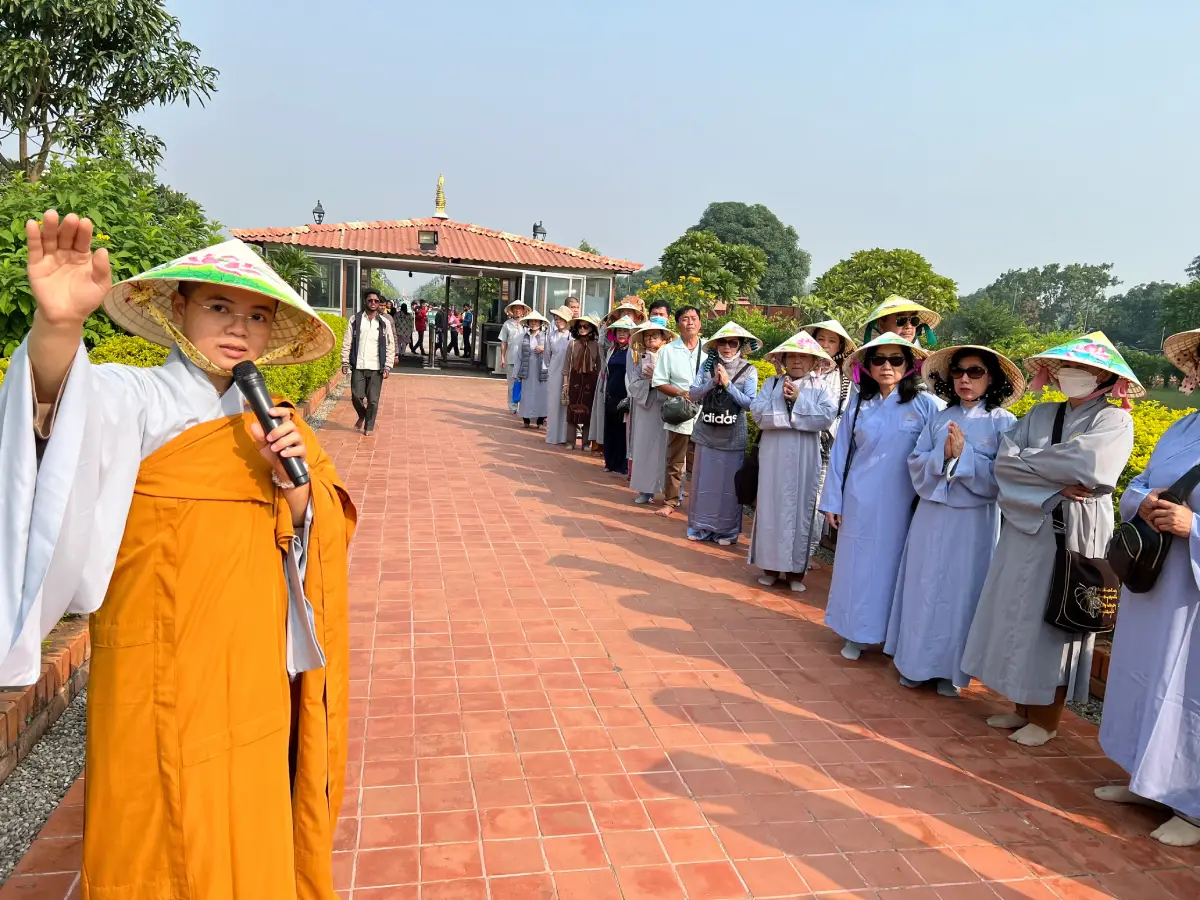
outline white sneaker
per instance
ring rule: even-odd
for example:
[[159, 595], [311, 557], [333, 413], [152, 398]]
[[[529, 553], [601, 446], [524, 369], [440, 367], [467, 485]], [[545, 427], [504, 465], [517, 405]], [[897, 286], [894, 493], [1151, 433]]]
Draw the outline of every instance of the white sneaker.
[[789, 587], [792, 592], [802, 593], [806, 591], [806, 585], [801, 581], [789, 581]]
[[1030, 723], [1019, 729], [1009, 736], [1010, 740], [1027, 747], [1037, 747], [1043, 745], [1056, 736], [1056, 732], [1049, 732], [1040, 726]]
[[856, 661], [860, 658], [862, 651], [864, 645], [853, 641], [847, 640], [844, 645], [841, 651], [841, 655], [845, 658], [852, 661]]
[[1028, 720], [1014, 712], [1002, 714], [994, 715], [986, 719], [986, 724], [993, 728], [1002, 729], [1014, 729], [1021, 728], [1028, 724]]
[[765, 574], [757, 579], [757, 582], [761, 585], [768, 587], [773, 587], [777, 579], [775, 576], [765, 575]]
[[718, 539], [716, 543], [720, 546], [725, 547], [730, 546], [736, 543], [736, 540], [721, 538], [723, 539]]

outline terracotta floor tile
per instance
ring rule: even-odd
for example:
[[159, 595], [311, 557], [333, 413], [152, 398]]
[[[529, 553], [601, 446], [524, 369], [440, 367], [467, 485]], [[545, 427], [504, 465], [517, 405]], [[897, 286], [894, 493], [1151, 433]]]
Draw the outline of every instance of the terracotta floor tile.
[[434, 813], [423, 813], [420, 817], [421, 844], [458, 843], [478, 840], [480, 830], [476, 812], [472, 810]]
[[608, 868], [603, 870], [555, 872], [553, 877], [557, 891], [558, 900], [621, 900], [621, 892], [614, 875]]
[[755, 898], [794, 897], [808, 893], [806, 884], [789, 860], [782, 858], [739, 860], [734, 865], [746, 886]]
[[609, 832], [602, 835], [603, 844], [613, 865], [619, 868], [626, 866], [645, 866], [666, 863], [667, 858], [655, 831], [628, 831], [626, 832]]
[[641, 830], [651, 828], [652, 824], [642, 803], [637, 801], [615, 801], [589, 804], [595, 822], [601, 832]]
[[419, 861], [417, 848], [392, 848], [379, 850], [359, 850], [355, 866], [354, 888], [418, 883]]
[[535, 812], [541, 833], [546, 836], [559, 835], [588, 834], [596, 832], [596, 828], [591, 818], [587, 805], [582, 803], [535, 807]]
[[683, 900], [685, 894], [673, 869], [668, 866], [643, 866], [634, 868], [617, 868], [617, 876], [622, 892], [624, 900]]
[[419, 817], [414, 814], [397, 815], [371, 816], [362, 819], [358, 835], [358, 847], [365, 849], [412, 846], [419, 844]]
[[550, 868], [554, 872], [582, 869], [604, 868], [609, 864], [598, 834], [563, 837], [546, 837], [543, 842], [544, 851]]
[[554, 900], [554, 882], [551, 876], [547, 875], [524, 875], [488, 879], [490, 892], [492, 900]]
[[670, 861], [677, 864], [718, 860], [725, 860], [727, 856], [723, 847], [711, 829], [704, 827], [699, 828], [661, 829], [658, 833]]
[[423, 884], [420, 889], [422, 900], [486, 900], [487, 894], [486, 880], [482, 878], [469, 879]]
[[518, 839], [499, 841], [487, 840], [483, 842], [485, 867], [489, 876], [526, 874], [542, 872], [546, 869], [540, 840], [535, 839]]
[[536, 837], [538, 833], [537, 823], [532, 807], [515, 806], [507, 808], [487, 809], [482, 811], [480, 815], [482, 834], [485, 841], [526, 837]]

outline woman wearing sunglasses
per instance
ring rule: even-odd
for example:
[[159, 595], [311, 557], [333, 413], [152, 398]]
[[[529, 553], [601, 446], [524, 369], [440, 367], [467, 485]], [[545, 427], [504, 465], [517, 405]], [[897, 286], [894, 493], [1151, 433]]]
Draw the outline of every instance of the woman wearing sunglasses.
[[[1066, 404], [1037, 403], [1002, 440], [995, 466], [1003, 517], [998, 543], [970, 629], [961, 668], [1017, 705], [1013, 711], [986, 720], [995, 729], [1016, 729], [1009, 739], [1025, 746], [1039, 746], [1054, 738], [1066, 700], [1087, 701], [1095, 635], [1069, 632], [1044, 622], [1057, 552], [1052, 510], [1062, 507], [1066, 549], [1092, 558], [1103, 557], [1114, 529], [1113, 491], [1134, 447], [1133, 421], [1125, 410], [1108, 402], [1109, 393], [1121, 398], [1142, 396], [1145, 391], [1116, 348], [1098, 331], [1025, 359], [1025, 370], [1036, 377], [1031, 388], [1039, 391], [1051, 378], [1067, 398]], [[1055, 422], [1062, 411], [1061, 440], [1054, 441]]]
[[936, 678], [938, 694], [954, 696], [971, 681], [960, 667], [966, 640], [998, 538], [1000, 523], [994, 463], [1002, 435], [1016, 424], [1016, 418], [1004, 408], [1023, 395], [1026, 383], [1017, 366], [1005, 357], [985, 347], [965, 346], [936, 351], [924, 364], [923, 373], [936, 394], [949, 406], [929, 421], [908, 460], [908, 469], [920, 500], [911, 523], [898, 577], [884, 651], [893, 657], [903, 686], [914, 688]]
[[757, 395], [757, 369], [742, 356], [761, 347], [761, 342], [738, 324], [729, 321], [701, 346], [708, 355], [687, 394], [692, 401], [702, 405], [691, 437], [696, 446], [688, 512], [687, 538], [691, 541], [715, 541], [723, 547], [737, 543], [742, 523], [742, 507], [735, 490], [734, 477], [744, 463], [748, 439], [746, 412]]
[[825, 622], [846, 641], [841, 655], [856, 661], [865, 647], [885, 642], [898, 569], [916, 496], [906, 462], [927, 422], [943, 407], [941, 401], [919, 388], [919, 362], [928, 356], [927, 352], [890, 332], [872, 340], [849, 357], [849, 374], [859, 388], [845, 413], [834, 444], [819, 508], [839, 534]]
[[930, 347], [936, 344], [936, 335], [933, 330], [941, 323], [941, 316], [920, 304], [898, 295], [892, 295], [874, 309], [868, 316], [865, 326], [864, 341], [870, 341], [873, 337], [892, 332], [910, 343]]

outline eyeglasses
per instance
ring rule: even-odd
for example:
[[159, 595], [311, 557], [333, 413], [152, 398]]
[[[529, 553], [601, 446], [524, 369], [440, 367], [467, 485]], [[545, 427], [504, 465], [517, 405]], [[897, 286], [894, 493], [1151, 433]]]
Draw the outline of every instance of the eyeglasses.
[[233, 312], [226, 303], [218, 302], [207, 305], [196, 302], [195, 305], [207, 312], [209, 316], [221, 323], [222, 327], [227, 327], [238, 319], [244, 320], [248, 329], [255, 330], [270, 330], [273, 326], [273, 316], [260, 312], [241, 314]]
[[894, 369], [901, 369], [907, 364], [907, 360], [903, 355], [891, 356], [885, 356], [876, 354], [869, 357], [869, 364], [873, 367], [881, 367], [885, 365], [889, 365]]
[[918, 315], [906, 316], [899, 316], [895, 316], [895, 326], [900, 327], [911, 326], [916, 327], [920, 325], [920, 318]]
[[957, 380], [965, 376], [972, 380], [981, 380], [988, 375], [987, 369], [981, 366], [971, 366], [967, 367], [953, 366], [949, 370], [949, 375], [952, 380]]
[[724, 339], [720, 339], [716, 342], [718, 346], [729, 347], [740, 347], [741, 342], [739, 338], [726, 338]]

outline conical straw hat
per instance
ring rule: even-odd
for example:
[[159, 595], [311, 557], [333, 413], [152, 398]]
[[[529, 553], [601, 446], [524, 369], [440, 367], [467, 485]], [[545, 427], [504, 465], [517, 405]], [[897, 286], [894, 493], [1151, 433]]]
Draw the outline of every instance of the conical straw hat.
[[580, 316], [572, 319], [569, 328], [572, 335], [576, 335], [578, 326], [582, 324], [589, 324], [598, 336], [601, 323], [593, 316]]
[[556, 317], [568, 323], [575, 317], [571, 309], [565, 305], [563, 305], [550, 311], [551, 315]]
[[891, 332], [887, 332], [873, 339], [849, 355], [843, 365], [845, 373], [851, 373], [855, 362], [865, 369], [864, 359], [876, 348], [887, 346], [898, 346], [910, 349], [915, 361], [923, 361], [930, 355], [928, 351]]
[[671, 329], [666, 318], [659, 316], [653, 316], [634, 330], [631, 340], [631, 344], [635, 349], [640, 351], [644, 345], [644, 337], [648, 332], [660, 331], [664, 333], [666, 342], [675, 340], [678, 336], [676, 332]]
[[858, 348], [858, 344], [846, 331], [839, 321], [831, 319], [811, 324], [802, 326], [802, 330], [807, 332], [815, 338], [815, 329], [821, 329], [830, 331], [839, 335], [844, 340], [844, 349], [846, 353], [850, 353]]
[[783, 362], [782, 357], [788, 353], [797, 353], [810, 355], [829, 362], [833, 361], [829, 355], [807, 331], [801, 330], [767, 353], [766, 360], [778, 366], [782, 366]]
[[1011, 392], [1001, 405], [1007, 407], [1016, 402], [1025, 393], [1026, 381], [1019, 367], [1011, 360], [1002, 354], [990, 348], [979, 345], [961, 345], [941, 349], [930, 354], [922, 366], [922, 373], [931, 389], [937, 392], [937, 378], [946, 383], [950, 382], [948, 372], [953, 357], [959, 350], [967, 350], [995, 358], [1002, 372], [1012, 388]]
[[1194, 377], [1200, 373], [1200, 359], [1197, 352], [1200, 347], [1200, 328], [1174, 334], [1166, 339], [1163, 350], [1170, 362], [1186, 376]]
[[607, 325], [608, 331], [621, 330], [632, 330], [638, 328], [638, 323], [633, 320], [630, 316], [623, 316]]
[[644, 313], [643, 308], [631, 301], [636, 300], [640, 303], [640, 298], [634, 297], [628, 297], [623, 300], [604, 317], [602, 321], [607, 326], [623, 317], [628, 317], [633, 313], [643, 317]]
[[1132, 400], [1146, 395], [1145, 389], [1119, 352], [1103, 332], [1097, 331], [1024, 359], [1024, 366], [1027, 372], [1035, 377], [1035, 390], [1038, 386], [1040, 370], [1044, 370], [1050, 377], [1054, 377], [1064, 362], [1075, 363], [1114, 374], [1126, 382], [1125, 395]]
[[534, 310], [529, 313], [520, 319], [521, 323], [525, 323], [532, 320], [544, 323], [549, 324], [549, 320], [539, 312]]
[[526, 309], [530, 309], [530, 306], [521, 299], [515, 299], [505, 306], [505, 311], [508, 312], [512, 311], [516, 307], [521, 307]]
[[917, 314], [922, 323], [932, 329], [937, 327], [941, 321], [941, 316], [918, 303], [898, 295], [891, 295], [868, 314], [865, 326], [869, 326], [877, 320], [889, 315], [908, 312]]
[[[702, 344], [702, 350], [706, 352], [712, 348], [717, 340], [730, 337], [742, 338], [744, 343], [749, 343], [748, 352], [757, 352], [762, 346], [762, 342], [738, 323], [729, 321]], [[745, 345], [742, 351], [746, 351]]]
[[249, 245], [235, 239], [190, 254], [114, 285], [104, 297], [103, 307], [111, 319], [126, 331], [159, 345], [168, 347], [178, 344], [190, 358], [198, 353], [173, 322], [173, 303], [181, 282], [209, 283], [247, 290], [268, 298], [277, 304], [271, 336], [266, 349], [258, 364], [285, 365], [303, 363], [320, 358], [332, 350], [336, 341], [332, 330], [316, 313]]

